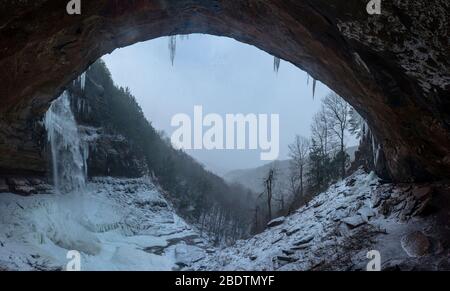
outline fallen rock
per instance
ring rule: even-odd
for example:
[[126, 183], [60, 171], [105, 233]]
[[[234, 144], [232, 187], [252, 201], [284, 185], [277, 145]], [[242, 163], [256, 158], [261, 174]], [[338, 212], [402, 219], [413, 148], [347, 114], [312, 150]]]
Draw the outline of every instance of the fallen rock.
[[44, 184], [40, 184], [35, 187], [36, 191], [40, 193], [52, 193], [53, 191], [53, 187], [51, 185], [43, 183]]
[[292, 236], [291, 235], [296, 233], [297, 232], [301, 230], [301, 228], [296, 228], [292, 229], [288, 231], [286, 231], [286, 235], [288, 236]]
[[428, 196], [432, 194], [433, 190], [431, 186], [424, 186], [422, 187], [418, 187], [413, 189], [412, 192], [413, 196], [418, 199], [421, 200]]
[[430, 242], [427, 236], [425, 235], [420, 231], [416, 231], [405, 235], [401, 238], [401, 246], [410, 257], [421, 257], [426, 255], [429, 253], [430, 243]]
[[283, 224], [285, 220], [285, 217], [283, 216], [281, 217], [279, 217], [272, 220], [267, 223], [267, 227], [273, 227]]
[[294, 251], [292, 250], [282, 250], [282, 253], [286, 255], [287, 256], [293, 255], [294, 253]]
[[415, 216], [422, 214], [422, 213], [427, 207], [430, 201], [431, 201], [431, 197], [429, 197], [424, 200], [420, 202], [419, 203], [417, 207], [416, 205], [416, 210], [414, 210], [414, 212], [410, 215], [414, 217]]
[[299, 259], [287, 256], [277, 256], [277, 259], [280, 261], [291, 263], [296, 261]]
[[358, 214], [360, 214], [365, 221], [369, 220], [370, 218], [375, 216], [375, 212], [369, 207], [364, 207], [358, 210]]
[[36, 189], [32, 186], [30, 184], [28, 180], [24, 178], [8, 178], [7, 181], [10, 187], [10, 191], [17, 194], [27, 196], [36, 193]]
[[299, 250], [303, 250], [308, 248], [312, 245], [310, 244], [306, 243], [308, 244], [304, 244], [297, 246], [291, 247], [290, 249], [295, 251]]
[[355, 216], [348, 217], [341, 220], [343, 222], [351, 228], [355, 228], [360, 226], [366, 223], [363, 218], [359, 215], [355, 215]]
[[315, 236], [311, 235], [306, 237], [302, 239], [301, 239], [293, 244], [296, 246], [298, 246], [309, 243], [311, 241], [315, 238], [313, 237]]
[[275, 244], [279, 242], [283, 239], [283, 237], [279, 237], [277, 238], [271, 242], [273, 243], [271, 244]]
[[165, 248], [165, 246], [150, 246], [152, 247], [147, 247], [143, 249], [146, 252], [161, 256], [164, 252]]
[[416, 205], [416, 200], [412, 197], [408, 197], [406, 201], [406, 204], [402, 212], [404, 215], [408, 215], [412, 214], [412, 212]]
[[338, 228], [338, 233], [339, 231], [340, 236], [344, 237], [348, 237], [351, 236], [351, 232], [349, 226], [347, 224], [343, 223], [341, 223]]
[[35, 193], [36, 191], [36, 189], [34, 187], [30, 186], [15, 186], [13, 192], [18, 194], [21, 195], [27, 196]]
[[357, 180], [353, 178], [351, 179], [346, 182], [346, 186], [354, 186], [356, 181]]
[[314, 207], [312, 208], [317, 208], [324, 204], [325, 203], [324, 199], [323, 201], [319, 201], [312, 205]]

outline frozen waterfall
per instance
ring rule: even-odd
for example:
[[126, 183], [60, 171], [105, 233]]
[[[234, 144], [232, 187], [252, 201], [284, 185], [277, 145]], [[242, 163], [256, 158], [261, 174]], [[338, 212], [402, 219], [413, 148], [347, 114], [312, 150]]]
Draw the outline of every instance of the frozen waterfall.
[[60, 193], [66, 193], [74, 191], [83, 191], [86, 182], [88, 146], [85, 142], [81, 140], [76, 122], [70, 106], [69, 92], [65, 91], [56, 100], [51, 103], [50, 107], [46, 113], [44, 119], [44, 124], [47, 131], [47, 136], [51, 147], [52, 161], [53, 181], [56, 191]]

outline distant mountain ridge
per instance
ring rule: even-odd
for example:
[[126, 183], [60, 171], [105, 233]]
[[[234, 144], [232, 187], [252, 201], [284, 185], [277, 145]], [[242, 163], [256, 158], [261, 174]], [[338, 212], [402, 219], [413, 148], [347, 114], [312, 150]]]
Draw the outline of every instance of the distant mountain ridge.
[[[276, 160], [255, 168], [233, 170], [223, 175], [223, 178], [230, 183], [236, 183], [241, 185], [256, 193], [260, 193], [264, 191], [263, 180], [265, 176], [272, 167], [276, 170], [276, 186], [281, 187], [278, 189], [285, 189], [289, 186], [290, 163], [290, 158], [285, 160]], [[358, 148], [357, 146], [347, 147], [347, 152], [350, 156], [350, 160], [353, 161], [355, 152]]]

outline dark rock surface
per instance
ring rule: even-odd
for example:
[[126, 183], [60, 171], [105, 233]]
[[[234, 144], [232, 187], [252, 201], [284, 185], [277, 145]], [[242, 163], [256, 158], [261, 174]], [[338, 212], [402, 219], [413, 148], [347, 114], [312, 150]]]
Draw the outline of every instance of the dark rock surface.
[[85, 1], [81, 16], [68, 16], [65, 10], [66, 2], [57, 0], [22, 1], [2, 1], [0, 12], [0, 76], [2, 83], [0, 90], [0, 139], [1, 171], [14, 172], [44, 171], [45, 160], [41, 153], [41, 147], [32, 136], [35, 120], [41, 117], [52, 99], [59, 95], [65, 85], [86, 69], [89, 64], [111, 50], [141, 41], [172, 34], [203, 33], [232, 37], [240, 41], [254, 45], [307, 71], [315, 78], [322, 81], [352, 104], [367, 120], [380, 146], [380, 155], [384, 155], [389, 176], [395, 180], [405, 182], [443, 179], [450, 176], [450, 120], [448, 91], [450, 82], [448, 50], [449, 4], [448, 0], [384, 1], [381, 15], [368, 15], [366, 11], [367, 0], [352, 0], [343, 2], [339, 0], [277, 1], [244, 0], [190, 1]]
[[284, 217], [281, 217], [274, 219], [270, 221], [267, 223], [267, 227], [273, 227], [283, 224], [283, 223], [285, 219]]
[[428, 252], [430, 248], [430, 242], [428, 238], [420, 231], [417, 231], [410, 233], [402, 237], [401, 242], [402, 247], [405, 251], [410, 257], [421, 257], [428, 254]]
[[25, 196], [28, 196], [33, 194], [46, 193], [53, 193], [53, 189], [48, 180], [44, 178], [38, 177], [29, 177], [25, 178], [20, 176], [9, 176], [5, 178], [0, 178], [0, 193], [8, 193], [6, 192], [14, 193]]
[[86, 74], [85, 90], [81, 90], [80, 85], [77, 80], [69, 86], [68, 90], [71, 94], [71, 103], [72, 111], [77, 122], [81, 136], [86, 140], [89, 145], [89, 151], [87, 163], [88, 167], [88, 176], [106, 176], [135, 178], [146, 174], [147, 168], [143, 153], [131, 144], [126, 138], [119, 134], [108, 126], [108, 96], [105, 96], [103, 87], [90, 78], [90, 74]]

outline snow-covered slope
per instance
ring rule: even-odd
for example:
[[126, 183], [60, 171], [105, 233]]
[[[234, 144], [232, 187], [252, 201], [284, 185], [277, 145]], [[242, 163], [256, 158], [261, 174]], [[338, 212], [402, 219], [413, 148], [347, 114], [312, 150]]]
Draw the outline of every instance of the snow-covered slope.
[[26, 197], [8, 193], [0, 193], [0, 270], [63, 270], [69, 261], [66, 257], [68, 250], [78, 250], [81, 254], [81, 270], [282, 270], [366, 270], [368, 251], [375, 250], [381, 254], [381, 270], [400, 269], [450, 270], [450, 262], [448, 213], [439, 213], [417, 217], [428, 205], [433, 193], [429, 185], [421, 186], [381, 184], [375, 175], [359, 171], [315, 197], [310, 203], [289, 216], [272, 221], [264, 232], [246, 240], [241, 240], [231, 247], [214, 248], [198, 236], [197, 232], [179, 217], [162, 195], [162, 191], [146, 178], [130, 179], [97, 178], [88, 184], [84, 193], [73, 194], [39, 194]]
[[174, 270], [189, 264], [204, 254], [205, 242], [199, 238], [195, 230], [190, 227], [177, 215], [156, 186], [146, 178], [134, 179], [97, 178], [88, 184], [85, 193], [57, 194], [41, 194], [24, 197], [8, 193], [0, 193], [0, 270], [54, 270], [65, 269], [69, 260], [66, 257], [68, 250], [78, 250], [81, 255], [81, 270]]
[[[411, 217], [422, 210], [428, 198], [424, 199], [429, 193], [420, 189], [412, 193], [419, 197], [418, 201], [411, 199], [411, 187], [403, 189], [394, 185], [380, 185], [375, 174], [367, 174], [359, 170], [341, 182], [331, 186], [327, 191], [317, 196], [307, 205], [299, 209], [289, 217], [277, 219], [267, 224], [272, 226], [262, 233], [247, 240], [240, 240], [232, 247], [220, 249], [194, 264], [193, 269], [204, 270], [365, 270], [368, 262], [367, 253], [372, 250], [378, 251], [381, 256], [382, 269], [405, 268], [443, 269], [442, 264], [447, 264], [449, 257], [440, 246], [439, 240], [432, 233], [432, 223], [425, 219], [418, 219]], [[380, 208], [384, 214], [378, 213]]]

